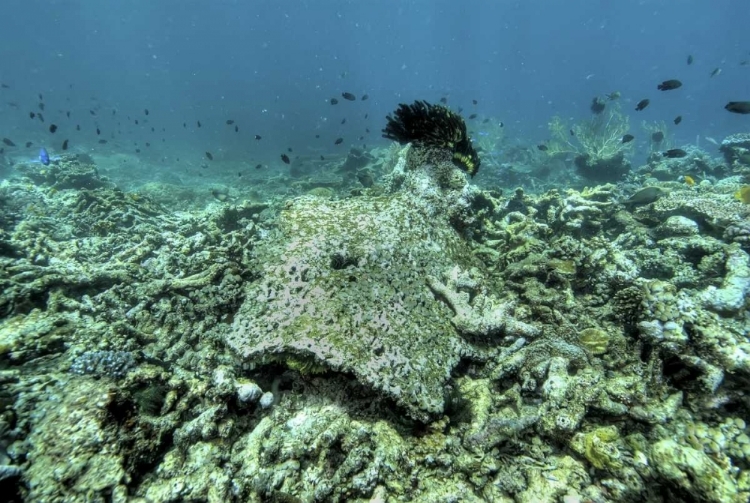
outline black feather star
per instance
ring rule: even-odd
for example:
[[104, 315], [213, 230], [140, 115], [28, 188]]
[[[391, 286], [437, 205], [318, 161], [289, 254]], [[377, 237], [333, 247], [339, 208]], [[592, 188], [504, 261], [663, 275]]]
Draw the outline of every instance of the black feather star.
[[473, 147], [467, 133], [466, 125], [462, 117], [443, 106], [417, 100], [410, 105], [401, 103], [393, 114], [387, 116], [387, 125], [382, 131], [384, 137], [405, 144], [410, 142], [421, 146], [442, 148], [449, 149], [453, 155], [453, 163], [473, 177], [478, 171], [480, 164], [479, 156]]

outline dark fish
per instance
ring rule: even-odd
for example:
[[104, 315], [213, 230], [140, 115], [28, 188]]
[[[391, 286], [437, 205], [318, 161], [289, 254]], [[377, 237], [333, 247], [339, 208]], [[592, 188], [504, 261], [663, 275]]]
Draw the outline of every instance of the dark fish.
[[97, 126], [96, 130], [96, 134], [99, 135], [101, 134], [101, 131]]
[[361, 141], [364, 139], [364, 136], [359, 136], [358, 140]]
[[144, 112], [147, 117], [149, 115], [149, 111], [148, 109], [144, 109]]
[[256, 134], [257, 135], [254, 135], [255, 140], [261, 140], [262, 138], [261, 136]]
[[234, 123], [235, 121], [231, 119], [227, 120], [226, 119], [226, 124], [229, 125], [235, 124]]
[[621, 143], [627, 143], [633, 140], [634, 138], [635, 137], [631, 134], [625, 134], [622, 138]]
[[26, 141], [25, 147], [28, 148], [32, 146], [33, 144], [32, 142], [28, 141], [27, 143]]
[[365, 129], [366, 133], [370, 133], [370, 132], [369, 128], [367, 128]]
[[601, 114], [605, 110], [606, 106], [606, 101], [599, 97], [594, 97], [590, 106], [591, 112], [595, 114]]
[[209, 152], [207, 151], [206, 150], [205, 155], [208, 159], [212, 161], [213, 159], [213, 155]]
[[261, 164], [257, 164], [255, 167], [256, 170], [261, 168], [264, 166]]
[[368, 119], [369, 115], [369, 113], [366, 113], [364, 116], [365, 119]]
[[337, 138], [334, 143], [336, 145], [338, 145], [344, 142], [343, 138]]
[[721, 72], [721, 68], [717, 67], [710, 73], [710, 77], [714, 77], [719, 75]]
[[571, 136], [575, 136], [575, 133], [573, 129], [570, 129], [569, 132]]
[[10, 146], [12, 147], [17, 145], [11, 140], [7, 138], [3, 138], [3, 142], [6, 146]]
[[363, 94], [361, 98], [362, 101], [368, 100], [369, 96], [368, 94]]
[[325, 160], [325, 157], [322, 155], [320, 155], [320, 160]]
[[134, 122], [137, 126], [139, 123], [138, 119], [135, 119]]
[[234, 131], [236, 132], [240, 131], [239, 130], [238, 126], [236, 125], [235, 124]]
[[81, 129], [80, 125], [76, 125], [76, 130], [78, 131], [82, 130]]
[[183, 122], [183, 128], [186, 128], [186, 122]]
[[69, 118], [70, 118], [70, 116], [71, 112], [69, 111], [66, 112], [66, 117]]
[[664, 158], [665, 157], [670, 158], [683, 158], [683, 157], [687, 156], [687, 152], [681, 149], [670, 149], [663, 153]]
[[473, 99], [472, 102], [475, 106], [476, 105], [478, 104], [478, 101], [475, 99]]
[[441, 97], [439, 101], [443, 104], [447, 104], [447, 97]]
[[140, 153], [142, 151], [138, 148], [136, 148], [135, 151], [136, 153]]
[[287, 147], [289, 148], [287, 149], [289, 153], [293, 152], [293, 149], [291, 147]]
[[656, 143], [663, 141], [664, 137], [664, 133], [660, 131], [655, 131], [651, 136], [651, 140]]
[[544, 144], [539, 144], [538, 146], [537, 144], [537, 149], [541, 151], [547, 151], [548, 149], [548, 147]]
[[57, 131], [58, 127], [57, 125], [53, 124], [52, 123], [49, 127], [49, 132], [54, 134]]
[[45, 122], [44, 117], [42, 113], [38, 113], [37, 116], [39, 118], [40, 122], [44, 123]]
[[200, 128], [201, 128], [201, 122], [199, 121], [197, 121], [197, 127]]
[[341, 122], [342, 125], [346, 123], [346, 118], [343, 118]]
[[105, 139], [102, 139], [98, 140], [98, 143], [101, 144], [106, 144], [107, 142], [107, 140]]
[[320, 136], [321, 135], [317, 134], [315, 136], [316, 139], [320, 138]]
[[45, 148], [41, 148], [40, 150], [39, 157], [40, 162], [44, 165], [49, 165], [50, 161], [49, 155], [48, 154]]
[[693, 63], [694, 59], [692, 55], [688, 55], [687, 58], [687, 65], [691, 65]]
[[290, 164], [290, 160], [288, 156], [285, 154], [281, 154], [281, 160], [286, 164]]
[[750, 114], [750, 101], [734, 101], [730, 102], [724, 107], [727, 111], [740, 114]]
[[489, 122], [490, 120], [491, 119], [487, 118], [483, 120], [482, 123], [485, 124]]
[[342, 97], [347, 100], [351, 101], [355, 101], [356, 100], [356, 96], [354, 94], [347, 92], [342, 92]]
[[650, 101], [649, 99], [644, 99], [640, 101], [639, 101], [635, 109], [637, 111], [641, 111], [643, 110], [649, 105]]
[[97, 115], [95, 111], [94, 110], [90, 110], [90, 115], [95, 116]]
[[30, 112], [29, 115], [30, 118], [33, 119], [37, 116], [36, 115], [34, 112]]
[[674, 79], [663, 81], [663, 82], [657, 86], [657, 89], [663, 91], [673, 90], [678, 88], [682, 86], [681, 81]]
[[44, 103], [39, 103], [38, 106], [41, 111], [44, 111], [45, 110], [45, 106]]
[[238, 177], [241, 178], [242, 177], [242, 173], [240, 172], [238, 172]]
[[469, 119], [475, 119], [477, 118], [477, 114], [471, 114], [470, 116], [469, 114]]
[[675, 125], [679, 125], [682, 120], [682, 118], [681, 116], [677, 116], [673, 121]]
[[40, 92], [38, 95], [40, 101], [43, 101], [43, 96]]
[[334, 98], [331, 98], [329, 101], [331, 105], [335, 105], [338, 104], [338, 99]]
[[150, 147], [150, 142], [146, 142], [145, 145], [146, 147]]
[[2, 87], [4, 89], [8, 89], [11, 87], [4, 83], [2, 83], [1, 85], [0, 83], [0, 87]]
[[69, 142], [69, 140], [68, 139], [64, 140], [64, 141], [62, 145], [62, 149], [63, 151], [67, 150]]
[[750, 60], [744, 60], [739, 63], [741, 67], [742, 66], [746, 66], [750, 65]]

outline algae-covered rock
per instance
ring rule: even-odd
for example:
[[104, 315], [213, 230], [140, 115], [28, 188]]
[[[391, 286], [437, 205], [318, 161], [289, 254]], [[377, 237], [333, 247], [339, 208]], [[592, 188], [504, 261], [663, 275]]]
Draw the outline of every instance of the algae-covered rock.
[[721, 467], [703, 452], [670, 439], [658, 441], [651, 449], [651, 463], [655, 468], [658, 474], [668, 483], [684, 493], [691, 501], [724, 503], [745, 502], [744, 498], [740, 499], [736, 482], [725, 469]]

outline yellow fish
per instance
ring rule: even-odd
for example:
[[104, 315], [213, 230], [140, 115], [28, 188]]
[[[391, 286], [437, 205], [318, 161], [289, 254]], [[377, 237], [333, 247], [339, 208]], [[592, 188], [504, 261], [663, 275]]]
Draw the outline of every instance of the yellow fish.
[[691, 187], [695, 185], [696, 183], [694, 178], [688, 175], [684, 175], [683, 179], [687, 186]]
[[740, 188], [739, 190], [734, 193], [734, 197], [739, 201], [745, 204], [750, 204], [750, 186], [746, 185]]

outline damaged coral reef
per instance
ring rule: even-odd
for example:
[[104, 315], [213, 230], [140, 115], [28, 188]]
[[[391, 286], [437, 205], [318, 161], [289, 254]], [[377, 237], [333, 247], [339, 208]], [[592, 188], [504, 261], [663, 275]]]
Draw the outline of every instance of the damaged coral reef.
[[[339, 195], [333, 189], [289, 199], [213, 198], [202, 208], [176, 209], [146, 191], [124, 191], [99, 173], [92, 159], [67, 154], [40, 173], [39, 166], [19, 165], [0, 187], [0, 491], [28, 502], [483, 502], [746, 502], [750, 497], [750, 393], [750, 206], [732, 197], [744, 180], [740, 175], [692, 184], [650, 178], [640, 196], [622, 183], [531, 192], [487, 190], [468, 182], [471, 171], [457, 168], [451, 154], [422, 145], [395, 146], [381, 152], [383, 176], [361, 190]], [[681, 159], [653, 160], [648, 172], [673, 171], [704, 153]]]

